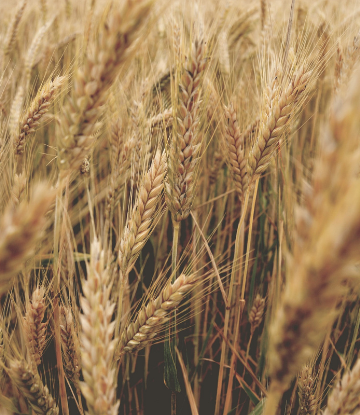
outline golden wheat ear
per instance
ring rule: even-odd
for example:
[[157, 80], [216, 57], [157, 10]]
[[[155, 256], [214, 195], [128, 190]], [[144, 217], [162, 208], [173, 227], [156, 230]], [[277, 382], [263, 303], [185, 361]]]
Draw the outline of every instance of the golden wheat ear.
[[133, 266], [141, 250], [144, 246], [150, 234], [159, 199], [162, 193], [164, 185], [164, 178], [166, 171], [166, 163], [165, 154], [161, 154], [161, 152], [157, 151], [151, 165], [150, 169], [145, 175], [142, 183], [139, 189], [138, 197], [133, 210], [129, 218], [122, 238], [120, 244], [118, 260], [121, 272], [125, 276]]
[[138, 0], [134, 1], [126, 0], [123, 4], [122, 10], [114, 9], [106, 23], [101, 28], [92, 51], [88, 51], [83, 64], [74, 74], [74, 87], [71, 95], [64, 106], [61, 123], [62, 134], [59, 140], [59, 157], [61, 171], [70, 171], [80, 168], [81, 164], [94, 143], [96, 134], [101, 125], [98, 121], [102, 111], [109, 88], [114, 82], [122, 66], [135, 51], [131, 47], [139, 38], [154, 4], [154, 0]]
[[26, 311], [23, 323], [25, 338], [28, 349], [31, 357], [37, 366], [41, 364], [41, 359], [46, 343], [46, 338], [45, 334], [48, 322], [43, 322], [46, 310], [45, 297], [45, 291], [44, 287], [37, 287], [32, 294], [31, 302], [27, 303]]
[[37, 244], [40, 240], [46, 223], [46, 214], [55, 199], [55, 194], [54, 190], [50, 190], [47, 184], [43, 183], [36, 186], [28, 203], [24, 202], [14, 208], [12, 202], [7, 208], [0, 222], [0, 294], [7, 290], [11, 278], [17, 274], [22, 268], [24, 264], [33, 254]]
[[21, 361], [11, 361], [10, 364], [9, 375], [22, 394], [26, 399], [35, 413], [41, 415], [56, 415], [59, 413], [59, 409], [56, 404], [47, 387], [43, 383], [36, 369], [35, 369], [30, 366], [23, 360]]
[[80, 299], [81, 307], [83, 312], [80, 316], [81, 328], [80, 344], [81, 354], [81, 364], [84, 381], [80, 383], [80, 388], [86, 400], [89, 413], [93, 415], [112, 414], [117, 414], [120, 402], [116, 400], [116, 373], [114, 355], [116, 344], [118, 340], [115, 335], [115, 323], [112, 319], [115, 308], [115, 304], [110, 297], [112, 285], [112, 276], [105, 264], [105, 254], [100, 247], [100, 243], [95, 239], [91, 245], [91, 260], [87, 267], [87, 278], [83, 283], [84, 296]]
[[335, 415], [356, 414], [359, 408], [360, 384], [359, 386], [360, 370], [360, 360], [357, 360], [352, 370], [346, 372], [343, 376], [337, 383], [331, 393], [328, 400], [327, 406], [323, 412], [324, 415]]
[[192, 275], [186, 276], [182, 273], [173, 283], [169, 283], [155, 300], [151, 300], [146, 307], [141, 308], [135, 321], [131, 323], [125, 328], [120, 340], [119, 353], [121, 355], [126, 352], [134, 352], [143, 348], [147, 345], [160, 333], [165, 330], [165, 323], [168, 321], [171, 314], [179, 305], [185, 297], [194, 287], [200, 276]]
[[26, 141], [34, 134], [39, 127], [43, 117], [48, 111], [51, 104], [56, 98], [61, 88], [65, 81], [66, 77], [56, 77], [53, 81], [49, 81], [39, 92], [33, 101], [25, 114], [20, 126], [20, 132], [18, 138], [17, 136], [14, 143], [15, 155], [23, 154]]
[[203, 135], [199, 130], [201, 102], [200, 99], [202, 88], [204, 73], [207, 64], [206, 53], [206, 43], [202, 40], [196, 40], [192, 46], [191, 55], [183, 69], [180, 82], [180, 88], [174, 136], [168, 151], [168, 169], [167, 180], [165, 186], [167, 204], [172, 214], [174, 220], [178, 222], [188, 217], [196, 194], [195, 189], [196, 185], [197, 171], [199, 167], [200, 153]]

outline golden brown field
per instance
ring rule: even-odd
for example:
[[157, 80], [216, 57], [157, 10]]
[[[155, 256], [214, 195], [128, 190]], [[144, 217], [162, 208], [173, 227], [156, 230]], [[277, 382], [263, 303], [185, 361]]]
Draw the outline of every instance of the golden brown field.
[[331, 415], [360, 414], [360, 8], [359, 1], [315, 0], [60, 0], [0, 1], [0, 415], [18, 414], [109, 415], [148, 414], [195, 415]]

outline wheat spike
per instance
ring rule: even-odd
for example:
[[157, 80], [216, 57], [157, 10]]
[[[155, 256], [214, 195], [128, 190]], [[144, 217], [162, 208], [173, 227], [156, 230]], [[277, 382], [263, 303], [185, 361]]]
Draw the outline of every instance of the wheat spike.
[[65, 170], [73, 170], [79, 168], [84, 158], [94, 142], [96, 133], [100, 126], [97, 121], [104, 105], [108, 89], [114, 81], [122, 65], [134, 50], [130, 48], [138, 38], [153, 5], [153, 0], [138, 0], [134, 1], [126, 0], [122, 10], [113, 10], [108, 23], [103, 26], [97, 38], [96, 44], [92, 51], [88, 48], [84, 63], [75, 73], [73, 93], [64, 106], [61, 126], [62, 134], [59, 144], [60, 150], [60, 169]]
[[200, 97], [204, 72], [206, 66], [205, 49], [205, 41], [195, 41], [192, 48], [192, 52], [184, 68], [181, 77], [176, 127], [176, 133], [170, 145], [168, 160], [168, 170], [167, 181], [165, 186], [167, 203], [172, 214], [174, 220], [178, 222], [184, 219], [189, 215], [195, 195], [196, 176], [199, 160], [199, 153], [201, 148], [202, 136], [199, 130]]
[[251, 333], [254, 333], [255, 329], [261, 324], [263, 317], [264, 310], [265, 304], [265, 299], [263, 298], [258, 294], [254, 300], [249, 316], [249, 320], [251, 327]]
[[253, 184], [255, 181], [266, 169], [281, 137], [287, 128], [295, 107], [296, 102], [300, 99], [306, 87], [311, 75], [312, 71], [306, 71], [305, 66], [301, 66], [295, 73], [290, 83], [282, 93], [277, 75], [271, 85], [265, 92], [265, 98], [264, 111], [260, 119], [259, 134], [250, 151], [248, 158], [248, 171], [249, 185]]
[[244, 148], [244, 137], [240, 132], [238, 124], [236, 112], [232, 103], [228, 106], [224, 106], [225, 124], [225, 142], [227, 149], [226, 155], [228, 164], [231, 172], [234, 184], [240, 198], [243, 199], [247, 188], [247, 165]]
[[55, 415], [59, 413], [59, 410], [47, 387], [43, 383], [37, 371], [29, 366], [25, 361], [11, 361], [9, 373], [11, 378], [29, 403], [34, 413], [41, 415]]
[[11, 191], [11, 196], [14, 206], [15, 206], [19, 205], [23, 198], [26, 187], [27, 182], [26, 175], [23, 173], [19, 174], [15, 174], [14, 176], [14, 180], [13, 185]]
[[19, 5], [8, 28], [5, 40], [4, 41], [4, 54], [5, 56], [9, 55], [13, 48], [14, 44], [15, 43], [18, 30], [20, 21], [22, 17], [25, 7], [27, 3], [27, 0], [23, 0]]
[[53, 81], [49, 81], [39, 92], [38, 94], [32, 102], [20, 125], [20, 132], [14, 143], [15, 150], [15, 154], [19, 155], [24, 152], [25, 141], [33, 134], [34, 134], [39, 127], [42, 118], [48, 111], [51, 104], [57, 96], [66, 78], [67, 77], [56, 77]]
[[359, 394], [360, 396], [360, 360], [357, 361], [352, 370], [345, 373], [340, 381], [336, 385], [330, 395], [328, 401], [327, 406], [323, 412], [323, 415], [339, 415], [358, 414], [360, 407]]
[[70, 380], [73, 382], [76, 388], [79, 388], [80, 364], [80, 347], [78, 337], [74, 327], [73, 318], [72, 313], [70, 307], [61, 306], [61, 324], [60, 328], [61, 332], [61, 342], [63, 354], [64, 366], [65, 371], [68, 378]]
[[14, 209], [12, 204], [8, 207], [3, 216], [0, 225], [0, 294], [6, 289], [10, 278], [21, 270], [23, 264], [33, 253], [37, 243], [39, 240], [46, 221], [45, 215], [55, 198], [55, 192], [49, 189], [47, 185], [43, 183], [38, 185], [33, 193], [29, 203], [22, 203]]
[[95, 239], [91, 245], [91, 261], [87, 268], [87, 279], [83, 283], [84, 297], [81, 298], [81, 307], [84, 313], [80, 315], [81, 329], [81, 364], [84, 381], [79, 384], [88, 406], [89, 415], [117, 415], [120, 402], [116, 402], [116, 384], [114, 363], [113, 359], [115, 346], [118, 341], [116, 337], [114, 339], [115, 322], [112, 321], [115, 305], [110, 298], [112, 281], [109, 272], [104, 263], [104, 253], [100, 248], [99, 242]]
[[194, 287], [199, 278], [194, 275], [186, 276], [183, 274], [176, 279], [174, 283], [170, 283], [162, 290], [160, 294], [155, 300], [151, 300], [147, 305], [141, 309], [135, 321], [129, 324], [125, 329], [121, 337], [119, 351], [120, 355], [126, 352], [133, 352], [142, 349], [154, 339], [158, 333], [164, 330], [164, 325], [169, 319], [171, 312], [175, 310], [184, 298]]
[[24, 332], [27, 345], [30, 354], [36, 365], [40, 365], [43, 352], [45, 347], [46, 340], [45, 331], [46, 333], [47, 322], [43, 322], [46, 310], [46, 306], [44, 297], [45, 291], [43, 287], [37, 287], [33, 293], [31, 302], [27, 304], [24, 322]]
[[158, 200], [161, 195], [164, 185], [164, 179], [166, 168], [165, 155], [161, 155], [161, 151], [157, 151], [149, 170], [145, 175], [139, 190], [138, 197], [131, 215], [128, 221], [122, 238], [120, 244], [118, 262], [121, 270], [124, 275], [129, 271], [134, 264], [139, 253], [145, 244], [150, 234]]
[[315, 380], [312, 373], [312, 368], [309, 366], [305, 366], [302, 370], [299, 376], [298, 383], [299, 409], [299, 415], [311, 415], [315, 408]]

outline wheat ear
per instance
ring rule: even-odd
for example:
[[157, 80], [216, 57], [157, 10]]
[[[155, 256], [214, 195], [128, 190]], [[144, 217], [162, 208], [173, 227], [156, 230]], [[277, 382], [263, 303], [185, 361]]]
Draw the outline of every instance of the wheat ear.
[[25, 361], [11, 361], [10, 366], [9, 375], [31, 406], [34, 413], [41, 415], [55, 415], [59, 413], [59, 410], [47, 387], [43, 383], [37, 371], [29, 366]]
[[265, 100], [263, 108], [263, 113], [260, 119], [259, 134], [249, 153], [248, 160], [248, 173], [249, 185], [253, 184], [256, 180], [266, 169], [279, 141], [289, 124], [289, 120], [293, 114], [295, 106], [303, 94], [311, 75], [312, 71], [306, 71], [305, 66], [301, 66], [295, 73], [290, 83], [282, 93], [277, 76], [265, 92]]
[[358, 414], [360, 409], [360, 402], [359, 398], [360, 394], [360, 360], [358, 360], [351, 371], [345, 373], [340, 381], [335, 386], [328, 400], [327, 406], [322, 415], [343, 415]]
[[60, 327], [61, 335], [61, 343], [63, 354], [64, 368], [68, 379], [72, 381], [77, 389], [79, 388], [80, 366], [80, 346], [77, 334], [75, 331], [72, 313], [70, 307], [61, 306], [61, 323]]
[[49, 192], [49, 187], [45, 184], [39, 184], [34, 191], [29, 203], [22, 203], [14, 209], [12, 203], [6, 210], [0, 224], [0, 293], [7, 289], [7, 285], [12, 276], [18, 273], [22, 268], [24, 261], [30, 258], [33, 253], [37, 243], [39, 240], [46, 221], [45, 215], [55, 198], [55, 192], [51, 190]]
[[116, 382], [115, 375], [116, 371], [113, 365], [113, 359], [115, 346], [118, 341], [114, 336], [115, 322], [112, 321], [115, 305], [110, 299], [112, 285], [111, 276], [104, 263], [104, 251], [101, 251], [99, 242], [95, 239], [91, 245], [91, 261], [87, 268], [87, 279], [83, 283], [84, 296], [80, 301], [83, 312], [80, 317], [81, 327], [81, 364], [84, 381], [79, 384], [86, 401], [89, 415], [117, 415], [120, 402], [116, 402]]
[[156, 336], [164, 330], [164, 325], [169, 319], [171, 313], [175, 310], [185, 297], [194, 287], [199, 278], [194, 275], [186, 276], [183, 274], [176, 279], [174, 283], [170, 283], [162, 290], [160, 294], [155, 300], [151, 300], [147, 305], [140, 310], [136, 319], [125, 328], [121, 338], [119, 350], [120, 355], [126, 352], [133, 352], [141, 349], [151, 342]]
[[349, 274], [349, 267], [356, 263], [357, 257], [354, 250], [360, 235], [360, 190], [356, 180], [341, 197], [337, 204], [326, 210], [323, 217], [317, 217], [310, 229], [310, 234], [306, 246], [296, 248], [288, 282], [279, 308], [269, 330], [269, 371], [272, 381], [269, 392], [271, 407], [269, 402], [265, 407], [265, 415], [274, 414], [275, 408], [274, 402], [277, 402], [301, 367], [309, 361], [317, 351], [325, 335], [327, 329], [337, 314], [335, 306], [347, 289], [343, 284], [344, 278], [357, 284], [357, 275]]
[[62, 133], [59, 144], [60, 154], [60, 166], [62, 170], [73, 170], [79, 168], [83, 160], [95, 139], [94, 135], [101, 125], [97, 122], [106, 98], [108, 89], [114, 81], [122, 65], [128, 58], [132, 52], [130, 48], [138, 37], [152, 8], [154, 0], [138, 0], [134, 1], [126, 0], [122, 11], [114, 10], [108, 23], [104, 24], [97, 37], [96, 44], [91, 53], [88, 48], [84, 63], [75, 73], [73, 92], [64, 107], [61, 125]]
[[23, 0], [18, 7], [18, 8], [8, 28], [6, 36], [4, 42], [4, 54], [5, 56], [9, 54], [13, 48], [16, 38], [19, 26], [20, 21], [22, 17], [25, 7], [27, 3], [27, 0]]
[[298, 381], [299, 410], [299, 415], [311, 415], [315, 408], [315, 380], [312, 373], [312, 368], [309, 366], [305, 366], [302, 370], [299, 376]]
[[192, 48], [192, 52], [184, 68], [181, 76], [178, 108], [176, 114], [177, 120], [175, 129], [176, 133], [170, 145], [168, 160], [168, 170], [167, 181], [165, 186], [167, 203], [172, 213], [173, 219], [178, 222], [184, 219], [189, 215], [195, 195], [196, 176], [199, 160], [199, 153], [201, 148], [202, 136], [199, 130], [200, 97], [204, 72], [206, 66], [205, 49], [205, 41], [195, 41]]
[[225, 142], [227, 150], [226, 155], [227, 160], [232, 176], [235, 187], [241, 200], [243, 200], [247, 187], [247, 163], [244, 148], [244, 137], [240, 132], [237, 119], [237, 115], [233, 105], [230, 102], [230, 106], [224, 106], [225, 126]]
[[162, 193], [164, 185], [164, 178], [166, 170], [165, 154], [161, 155], [161, 151], [157, 151], [149, 170], [145, 175], [139, 190], [138, 197], [131, 215], [128, 221], [122, 238], [120, 244], [118, 260], [121, 271], [125, 275], [134, 264], [139, 253], [145, 244], [148, 237], [151, 231], [158, 200]]
[[15, 154], [22, 154], [24, 151], [25, 141], [33, 134], [34, 134], [39, 127], [42, 117], [47, 113], [52, 102], [53, 102], [65, 81], [66, 77], [57, 77], [52, 81], [48, 82], [39, 92], [31, 104], [20, 125], [20, 132], [14, 143]]
[[11, 198], [14, 205], [14, 206], [18, 206], [22, 200], [25, 192], [26, 188], [27, 181], [25, 173], [20, 173], [22, 174], [15, 174], [14, 177], [13, 185], [11, 191]]
[[41, 364], [41, 359], [45, 346], [46, 338], [45, 334], [47, 325], [47, 322], [43, 322], [46, 310], [46, 306], [44, 297], [45, 291], [43, 287], [37, 287], [33, 293], [31, 303], [27, 304], [24, 322], [24, 332], [27, 346], [31, 357], [37, 366]]
[[263, 298], [258, 294], [254, 300], [253, 305], [249, 314], [249, 320], [251, 327], [251, 334], [253, 334], [255, 330], [261, 323], [263, 318], [265, 303], [265, 299]]

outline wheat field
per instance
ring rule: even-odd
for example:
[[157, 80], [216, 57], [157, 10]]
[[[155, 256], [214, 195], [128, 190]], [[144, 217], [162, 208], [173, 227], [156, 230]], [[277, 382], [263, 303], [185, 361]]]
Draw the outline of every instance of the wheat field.
[[60, 0], [2, 0], [0, 10], [0, 415], [26, 414], [101, 415], [160, 414], [181, 415], [335, 415], [360, 414], [360, 3], [356, 0]]

